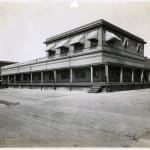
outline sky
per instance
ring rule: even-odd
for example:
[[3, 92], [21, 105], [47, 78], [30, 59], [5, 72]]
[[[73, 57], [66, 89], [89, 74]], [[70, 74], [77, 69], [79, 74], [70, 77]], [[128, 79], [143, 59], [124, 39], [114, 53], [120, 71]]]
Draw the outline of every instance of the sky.
[[113, 1], [107, 0], [103, 1], [99, 0], [76, 0], [78, 3], [78, 7], [70, 7], [70, 4], [75, 0], [0, 0], [0, 60], [3, 60], [21, 62], [26, 61], [46, 56], [46, 48], [43, 42], [47, 38], [52, 36], [69, 30], [91, 22], [100, 19], [104, 19], [134, 34], [144, 39], [147, 43], [145, 46], [145, 56], [150, 57], [150, 1], [128, 1], [123, 0], [121, 1], [117, 0]]

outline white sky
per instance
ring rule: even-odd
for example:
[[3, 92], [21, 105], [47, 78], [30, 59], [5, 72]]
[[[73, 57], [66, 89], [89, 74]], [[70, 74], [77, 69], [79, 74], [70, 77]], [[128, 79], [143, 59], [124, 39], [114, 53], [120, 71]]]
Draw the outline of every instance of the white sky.
[[74, 0], [0, 0], [0, 60], [19, 61], [25, 61], [37, 58], [46, 56], [45, 50], [45, 46], [43, 42], [46, 38], [71, 29], [102, 18], [132, 33], [144, 39], [147, 43], [145, 46], [145, 56], [150, 56], [150, 1], [144, 2], [143, 1], [137, 2], [133, 1], [127, 2], [111, 1], [107, 2], [103, 2], [99, 0], [77, 0], [80, 7], [72, 8], [70, 7], [70, 3]]

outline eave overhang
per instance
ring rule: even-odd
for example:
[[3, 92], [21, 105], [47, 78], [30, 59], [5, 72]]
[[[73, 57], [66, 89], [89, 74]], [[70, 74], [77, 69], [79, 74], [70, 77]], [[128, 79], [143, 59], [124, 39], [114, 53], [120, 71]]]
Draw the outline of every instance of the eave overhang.
[[121, 28], [106, 21], [102, 19], [95, 21], [85, 25], [78, 27], [66, 32], [56, 35], [46, 39], [43, 43], [46, 44], [62, 39], [76, 34], [92, 29], [97, 27], [101, 27], [100, 26], [108, 28], [115, 31], [116, 32], [121, 33], [126, 36], [143, 44], [147, 44], [146, 43], [144, 40], [144, 39], [141, 38]]

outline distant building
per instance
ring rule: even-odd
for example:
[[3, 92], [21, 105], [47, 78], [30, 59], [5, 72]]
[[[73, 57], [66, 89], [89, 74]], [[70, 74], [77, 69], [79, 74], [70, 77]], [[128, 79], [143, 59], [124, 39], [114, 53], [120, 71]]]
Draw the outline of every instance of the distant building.
[[97, 21], [96, 21], [74, 29], [69, 31], [46, 39], [43, 43], [46, 45], [47, 49], [46, 48], [47, 57], [37, 59], [27, 62], [19, 63], [6, 66], [2, 68], [2, 77], [8, 81], [9, 86], [23, 86], [32, 87], [36, 86], [45, 87], [66, 87], [70, 88], [77, 87], [86, 87], [91, 88], [90, 92], [98, 92], [98, 90], [121, 90], [137, 88], [149, 87], [150, 79], [150, 62], [148, 58], [144, 58], [144, 45], [146, 42], [141, 38], [102, 19]]
[[1, 78], [1, 67], [15, 63], [16, 62], [4, 61], [0, 61], [0, 80]]

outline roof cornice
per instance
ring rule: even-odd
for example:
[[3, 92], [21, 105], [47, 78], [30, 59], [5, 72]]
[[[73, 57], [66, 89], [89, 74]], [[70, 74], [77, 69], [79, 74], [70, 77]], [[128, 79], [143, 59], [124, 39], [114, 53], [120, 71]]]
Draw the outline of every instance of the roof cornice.
[[87, 31], [87, 30], [102, 26], [103, 26], [115, 31], [120, 32], [126, 36], [131, 38], [132, 39], [136, 40], [144, 44], [147, 42], [143, 41], [145, 40], [141, 38], [121, 28], [106, 21], [102, 19], [95, 21], [79, 27], [73, 29], [63, 33], [56, 35], [46, 39], [43, 43], [46, 44], [53, 42], [57, 40], [59, 40], [63, 38], [65, 38], [72, 35], [85, 31]]

